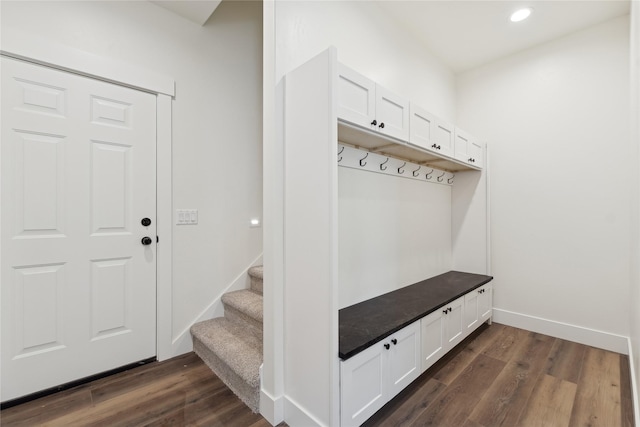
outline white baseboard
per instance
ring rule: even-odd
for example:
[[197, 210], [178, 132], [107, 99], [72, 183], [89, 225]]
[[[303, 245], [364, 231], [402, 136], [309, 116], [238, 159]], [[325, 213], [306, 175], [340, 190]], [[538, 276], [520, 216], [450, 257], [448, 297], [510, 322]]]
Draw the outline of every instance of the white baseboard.
[[288, 425], [294, 427], [298, 426], [311, 427], [322, 427], [325, 425], [303, 409], [303, 408], [290, 398], [285, 396], [284, 399], [284, 408], [285, 420]]
[[630, 371], [632, 394], [632, 398], [634, 409], [635, 426], [640, 426], [640, 390], [638, 389], [639, 385], [637, 375], [635, 368], [634, 357], [632, 344], [630, 338], [628, 338], [628, 354], [630, 367]]
[[246, 289], [250, 288], [250, 278], [248, 275], [248, 271], [251, 267], [262, 264], [263, 255], [261, 254], [245, 269], [199, 314], [195, 317], [185, 329], [172, 340], [172, 353], [171, 358], [189, 352], [193, 350], [193, 345], [190, 330], [192, 325], [201, 321], [224, 316], [224, 308], [220, 298], [226, 293], [237, 290]]
[[273, 427], [284, 421], [284, 397], [282, 396], [275, 398], [263, 390], [261, 390], [260, 403], [260, 413]]
[[498, 323], [531, 331], [607, 350], [623, 354], [628, 354], [629, 349], [627, 337], [605, 332], [532, 316], [494, 308], [493, 311], [493, 321]]

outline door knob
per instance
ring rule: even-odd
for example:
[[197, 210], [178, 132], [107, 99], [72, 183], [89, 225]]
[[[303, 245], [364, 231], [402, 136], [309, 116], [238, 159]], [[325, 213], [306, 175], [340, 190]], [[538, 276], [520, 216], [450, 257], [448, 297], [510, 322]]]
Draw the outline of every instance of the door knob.
[[144, 218], [141, 220], [141, 224], [146, 227], [147, 225], [148, 227], [151, 223], [152, 222], [150, 218]]
[[142, 238], [141, 243], [144, 245], [150, 245], [152, 243], [152, 239], [150, 237], [146, 236]]

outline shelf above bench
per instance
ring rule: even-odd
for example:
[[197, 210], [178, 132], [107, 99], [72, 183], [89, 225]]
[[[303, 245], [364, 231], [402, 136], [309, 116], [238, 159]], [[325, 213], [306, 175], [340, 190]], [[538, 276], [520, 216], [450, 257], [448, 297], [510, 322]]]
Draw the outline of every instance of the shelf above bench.
[[338, 120], [338, 141], [355, 147], [365, 149], [372, 152], [423, 165], [450, 172], [473, 170], [479, 169], [452, 158], [437, 155], [419, 147], [413, 146], [409, 143], [368, 129]]

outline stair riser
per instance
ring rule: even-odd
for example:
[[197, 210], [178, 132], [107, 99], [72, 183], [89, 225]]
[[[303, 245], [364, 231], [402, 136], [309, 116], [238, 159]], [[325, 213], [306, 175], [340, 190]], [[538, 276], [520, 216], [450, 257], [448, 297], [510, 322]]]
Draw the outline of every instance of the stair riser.
[[193, 347], [194, 351], [225, 384], [254, 412], [259, 412], [260, 389], [259, 384], [255, 386], [251, 386], [235, 373], [198, 339], [194, 336], [193, 343]]
[[254, 277], [251, 277], [251, 290], [261, 295], [263, 295], [263, 279]]
[[262, 348], [263, 344], [263, 324], [250, 317], [231, 306], [224, 304], [225, 318], [234, 323], [241, 328], [245, 328], [248, 333], [243, 338], [247, 341], [253, 343]]

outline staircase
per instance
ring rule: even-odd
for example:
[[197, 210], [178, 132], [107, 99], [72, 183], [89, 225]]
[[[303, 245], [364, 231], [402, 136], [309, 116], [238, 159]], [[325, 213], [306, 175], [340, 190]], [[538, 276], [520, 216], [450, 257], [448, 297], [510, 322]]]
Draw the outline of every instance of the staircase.
[[257, 266], [249, 269], [248, 273], [251, 279], [251, 289], [229, 292], [223, 295], [221, 299], [224, 306], [224, 317], [216, 318], [194, 324], [191, 328], [194, 351], [209, 367], [253, 412], [259, 412], [260, 384], [259, 369], [263, 359], [263, 266]]

